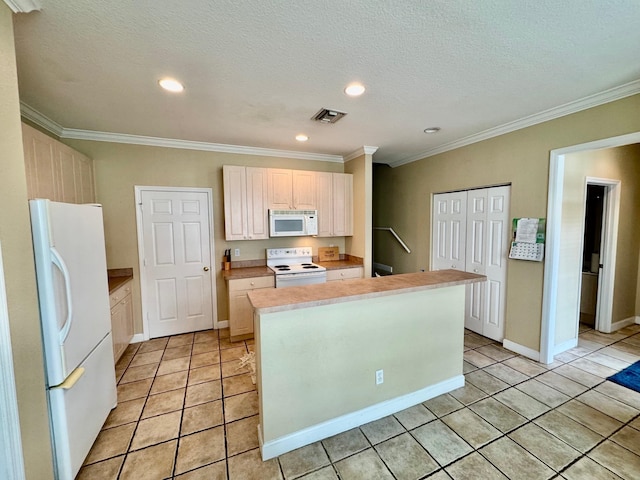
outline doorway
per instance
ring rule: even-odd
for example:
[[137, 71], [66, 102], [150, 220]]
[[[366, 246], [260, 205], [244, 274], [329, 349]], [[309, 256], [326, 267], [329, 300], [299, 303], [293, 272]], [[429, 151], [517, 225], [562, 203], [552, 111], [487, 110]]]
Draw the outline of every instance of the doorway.
[[588, 182], [586, 187], [585, 222], [583, 240], [583, 250], [581, 276], [580, 315], [579, 320], [580, 325], [596, 329], [597, 321], [597, 305], [600, 270], [602, 266], [600, 259], [602, 249], [606, 248], [603, 244], [603, 222], [607, 186]]
[[[562, 268], [564, 258], [563, 250], [567, 245], [561, 238], [563, 215], [565, 164], [566, 156], [575, 153], [614, 148], [640, 143], [640, 132], [614, 137], [550, 151], [549, 184], [547, 210], [547, 242], [545, 252], [545, 257], [540, 350], [539, 362], [552, 364], [556, 348], [556, 334], [558, 325], [563, 319], [558, 313], [558, 306], [562, 299], [558, 292], [561, 284], [565, 282], [565, 273]], [[615, 260], [615, 254], [618, 217], [605, 217], [611, 228], [607, 228], [607, 238], [605, 244], [610, 245], [606, 252]], [[614, 279], [614, 268], [606, 268], [614, 265], [604, 257], [601, 262], [604, 267], [600, 274], [600, 290], [607, 288], [613, 289]], [[599, 312], [612, 311], [611, 298], [600, 298], [597, 303]], [[619, 183], [610, 187], [608, 199], [619, 204], [620, 190]], [[613, 209], [609, 203], [608, 210]]]
[[205, 188], [135, 187], [137, 226], [144, 338], [148, 339], [214, 328], [216, 324], [216, 310], [215, 280], [212, 274], [213, 243], [212, 220], [212, 190]]

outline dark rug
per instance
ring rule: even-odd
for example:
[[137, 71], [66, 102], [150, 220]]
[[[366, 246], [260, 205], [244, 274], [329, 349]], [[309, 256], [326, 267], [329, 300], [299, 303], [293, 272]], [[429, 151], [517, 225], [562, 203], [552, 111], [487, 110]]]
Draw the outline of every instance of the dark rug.
[[639, 361], [611, 376], [607, 379], [613, 382], [638, 392], [640, 392], [640, 361]]

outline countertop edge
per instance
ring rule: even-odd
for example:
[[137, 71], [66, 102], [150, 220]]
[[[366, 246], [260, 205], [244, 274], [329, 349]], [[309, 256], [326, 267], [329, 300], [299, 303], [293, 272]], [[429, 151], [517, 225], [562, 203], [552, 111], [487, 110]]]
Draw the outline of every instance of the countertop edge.
[[295, 300], [296, 295], [291, 289], [303, 289], [308, 287], [290, 287], [289, 291], [294, 295], [288, 300], [279, 298], [277, 304], [273, 304], [273, 300], [268, 297], [270, 293], [258, 290], [248, 293], [248, 297], [257, 314], [266, 314], [341, 303], [401, 294], [469, 284], [487, 280], [487, 276], [452, 270], [435, 272], [424, 272], [428, 275], [433, 274], [429, 277], [425, 277], [424, 274], [407, 274], [394, 276], [397, 281], [399, 277], [410, 278], [408, 276], [423, 275], [423, 279], [433, 278], [434, 274], [446, 275], [453, 278], [435, 282], [425, 282], [413, 285], [407, 284], [389, 288], [377, 289], [375, 283], [372, 283], [370, 289], [361, 293], [344, 294], [344, 290], [348, 290], [349, 285], [361, 287], [366, 286], [365, 282], [376, 282], [385, 277], [347, 280], [341, 282], [340, 295], [327, 290], [323, 293], [319, 285], [314, 285], [315, 298]]

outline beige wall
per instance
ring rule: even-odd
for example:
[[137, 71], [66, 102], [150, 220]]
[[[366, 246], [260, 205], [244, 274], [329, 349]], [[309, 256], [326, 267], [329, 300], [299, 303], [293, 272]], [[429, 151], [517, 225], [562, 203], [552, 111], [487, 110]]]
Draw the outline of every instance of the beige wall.
[[[383, 297], [260, 315], [256, 332], [261, 432], [266, 443], [324, 422], [390, 400], [419, 391], [433, 385], [462, 375], [464, 304], [465, 286], [459, 285]], [[375, 371], [384, 370], [384, 383], [375, 385]]]
[[[108, 268], [133, 267], [136, 280], [139, 274], [134, 193], [134, 186], [208, 187], [213, 189], [213, 203], [215, 255], [213, 265], [216, 274], [218, 321], [228, 320], [227, 289], [222, 277], [221, 262], [225, 248], [240, 249], [241, 257], [232, 257], [232, 260], [265, 259], [265, 249], [286, 246], [312, 246], [315, 255], [318, 247], [334, 245], [339, 247], [342, 254], [346, 251], [344, 237], [327, 238], [297, 237], [264, 240], [226, 242], [224, 231], [222, 165], [237, 165], [337, 172], [343, 172], [343, 163], [311, 161], [233, 154], [87, 141], [65, 141], [65, 143], [94, 159], [97, 199], [103, 205]], [[135, 280], [133, 295], [136, 333], [142, 333], [141, 303], [139, 283]]]
[[53, 469], [46, 402], [40, 326], [36, 292], [34, 261], [29, 219], [19, 106], [12, 21], [12, 13], [4, 3], [0, 1], [0, 126], [0, 150], [3, 156], [0, 165], [0, 240], [2, 244], [12, 349], [26, 478], [36, 480], [53, 478]]
[[346, 252], [352, 255], [363, 258], [364, 266], [364, 277], [371, 276], [372, 268], [372, 195], [373, 173], [372, 154], [364, 154], [345, 163], [344, 172], [353, 174], [353, 221], [354, 227], [353, 236], [345, 239], [345, 246]]
[[[429, 267], [430, 248], [431, 198], [434, 193], [497, 184], [511, 183], [511, 217], [546, 217], [550, 150], [640, 131], [640, 94], [630, 97], [487, 140], [392, 169], [375, 169], [380, 178], [376, 180], [376, 208], [381, 202], [392, 201], [383, 207], [389, 213], [379, 220], [394, 228], [412, 249], [412, 255], [403, 254], [401, 248], [393, 245], [392, 239], [377, 234], [375, 260], [393, 265], [395, 273], [413, 272]], [[543, 263], [510, 260], [508, 265], [507, 302], [505, 338], [535, 351], [539, 351], [542, 303]]]
[[640, 245], [640, 223], [634, 219], [640, 218], [640, 145], [635, 144], [617, 148], [574, 153], [566, 156], [563, 187], [562, 225], [560, 235], [560, 253], [556, 331], [555, 341], [557, 345], [577, 337], [577, 326], [579, 314], [580, 279], [585, 211], [586, 187], [586, 176], [621, 181], [620, 194], [620, 220], [618, 232], [612, 319], [612, 323], [636, 316], [636, 297], [638, 281], [638, 261]]

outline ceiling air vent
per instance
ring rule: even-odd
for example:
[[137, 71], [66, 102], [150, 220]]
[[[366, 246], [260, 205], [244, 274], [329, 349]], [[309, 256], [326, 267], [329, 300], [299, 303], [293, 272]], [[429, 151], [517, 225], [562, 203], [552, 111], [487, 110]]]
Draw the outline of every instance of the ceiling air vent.
[[322, 108], [310, 119], [323, 123], [335, 123], [347, 114], [346, 112], [342, 112], [337, 110], [331, 109]]

